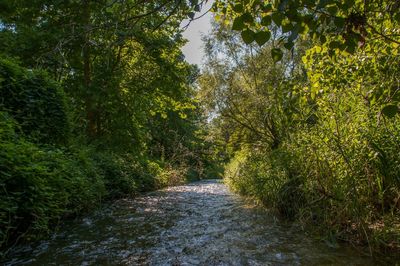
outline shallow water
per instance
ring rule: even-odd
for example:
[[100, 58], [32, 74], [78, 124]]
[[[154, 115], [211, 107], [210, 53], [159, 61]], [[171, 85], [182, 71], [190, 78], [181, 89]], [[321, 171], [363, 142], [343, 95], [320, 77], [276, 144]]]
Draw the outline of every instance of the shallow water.
[[24, 246], [16, 248], [11, 255], [11, 259], [4, 265], [371, 265], [396, 264], [393, 260], [382, 258], [374, 259], [349, 247], [339, 247], [333, 248], [322, 242], [313, 240], [302, 232], [294, 225], [288, 225], [277, 220], [274, 216], [264, 209], [248, 203], [240, 197], [231, 193], [222, 182], [215, 180], [208, 180], [182, 186], [172, 187], [134, 198], [119, 200], [90, 216], [69, 223], [49, 240], [41, 242], [34, 247]]

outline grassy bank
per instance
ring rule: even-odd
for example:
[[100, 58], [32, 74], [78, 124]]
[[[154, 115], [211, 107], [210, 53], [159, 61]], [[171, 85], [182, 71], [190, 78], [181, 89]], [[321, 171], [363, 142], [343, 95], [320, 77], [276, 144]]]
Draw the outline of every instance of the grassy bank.
[[[226, 167], [225, 174], [225, 180], [232, 189], [240, 194], [252, 197], [274, 210], [287, 219], [299, 222], [306, 228], [328, 242], [346, 241], [356, 245], [367, 245], [372, 250], [382, 252], [396, 252], [400, 250], [399, 187], [399, 155], [396, 149], [388, 149], [395, 145], [399, 136], [394, 135], [388, 132], [398, 132], [398, 123], [394, 122], [388, 126], [387, 134], [380, 133], [380, 137], [374, 134], [373, 143], [366, 140], [365, 132], [361, 135], [352, 135], [339, 145], [331, 146], [315, 131], [307, 130], [291, 139], [290, 143], [284, 143], [278, 149], [266, 151], [259, 149], [245, 149], [238, 151]], [[381, 151], [384, 145], [386, 152]]]

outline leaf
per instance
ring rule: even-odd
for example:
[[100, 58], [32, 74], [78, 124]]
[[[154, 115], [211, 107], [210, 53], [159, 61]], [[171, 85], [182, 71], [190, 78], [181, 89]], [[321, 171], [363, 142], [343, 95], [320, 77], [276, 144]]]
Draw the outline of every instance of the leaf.
[[284, 15], [278, 12], [276, 12], [272, 14], [272, 22], [273, 20], [275, 24], [279, 26], [281, 25], [284, 18]]
[[271, 16], [265, 16], [263, 17], [262, 17], [261, 21], [261, 25], [264, 26], [269, 26], [271, 24], [272, 20]]
[[394, 16], [394, 20], [398, 22], [400, 22], [400, 13], [396, 13]]
[[263, 7], [263, 12], [267, 13], [271, 11], [272, 11], [272, 5], [273, 4], [269, 3]]
[[350, 38], [346, 40], [345, 45], [345, 51], [351, 54], [354, 54], [356, 50], [357, 44], [356, 40], [355, 42], [354, 36], [353, 38]]
[[245, 26], [243, 22], [243, 18], [241, 17], [236, 17], [233, 22], [232, 29], [233, 30], [239, 31], [243, 30], [243, 29]]
[[252, 30], [248, 29], [247, 29], [245, 30], [241, 33], [241, 34], [243, 41], [247, 44], [249, 44], [253, 42], [255, 38], [255, 34]]
[[325, 35], [321, 35], [319, 38], [319, 39], [321, 43], [322, 44], [326, 43], [327, 39], [326, 39]]
[[315, 31], [317, 27], [318, 24], [316, 23], [318, 22], [312, 19], [308, 20], [306, 20], [304, 21], [306, 25], [307, 25], [310, 31], [311, 32]]
[[297, 39], [298, 35], [298, 31], [297, 29], [293, 29], [291, 32], [290, 36], [289, 36], [288, 40], [292, 42]]
[[298, 13], [296, 9], [292, 8], [292, 9], [287, 10], [285, 14], [286, 14], [286, 16], [292, 20], [294, 20], [298, 17]]
[[331, 41], [329, 44], [329, 48], [332, 49], [340, 48], [341, 43], [338, 41]]
[[261, 31], [256, 33], [254, 39], [255, 37], [255, 40], [259, 46], [261, 46], [267, 42], [270, 38], [271, 37], [271, 33], [268, 31]]
[[242, 13], [244, 9], [243, 10], [243, 5], [241, 4], [236, 4], [233, 8], [234, 11], [238, 13]]
[[271, 51], [271, 55], [275, 63], [281, 60], [283, 56], [283, 51], [282, 53], [281, 49], [277, 48], [273, 48]]
[[394, 117], [399, 111], [399, 110], [398, 106], [393, 104], [389, 104], [382, 108], [381, 112], [386, 116], [390, 118]]
[[322, 47], [320, 46], [314, 46], [314, 50], [316, 54], [318, 54], [322, 52]]
[[244, 22], [248, 23], [252, 23], [254, 20], [253, 16], [249, 13], [247, 12], [245, 13], [241, 16], [243, 21]]
[[293, 25], [289, 22], [288, 23], [282, 24], [282, 29], [283, 33], [285, 33], [291, 31], [293, 29]]
[[341, 17], [335, 17], [334, 19], [334, 23], [336, 27], [341, 28], [343, 28], [345, 24], [345, 19]]
[[189, 18], [193, 20], [195, 15], [195, 13], [193, 12], [189, 12], [188, 14]]
[[290, 42], [286, 42], [284, 45], [284, 46], [287, 50], [291, 50], [293, 48], [294, 44], [295, 43], [288, 41]]

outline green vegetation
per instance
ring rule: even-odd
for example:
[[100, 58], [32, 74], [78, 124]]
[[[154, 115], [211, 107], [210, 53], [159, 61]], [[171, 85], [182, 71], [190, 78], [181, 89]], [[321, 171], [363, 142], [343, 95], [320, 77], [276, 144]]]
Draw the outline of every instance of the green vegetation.
[[216, 21], [212, 33], [205, 37], [207, 60], [202, 72], [185, 61], [180, 48], [185, 44], [179, 24], [186, 18], [194, 19], [204, 1], [136, 1], [90, 1], [11, 0], [0, 2], [0, 156], [0, 248], [5, 250], [22, 241], [34, 240], [53, 230], [62, 219], [76, 216], [106, 200], [194, 180], [223, 176], [233, 190], [256, 199], [292, 220], [296, 220], [328, 241], [344, 240], [382, 250], [400, 250], [400, 72], [400, 11], [398, 1], [326, 0], [315, 1], [305, 0], [216, 0], [214, 7]]
[[[371, 249], [390, 250], [400, 250], [400, 185], [399, 70], [399, 11], [389, 3], [378, 5], [378, 1], [290, 1], [216, 1], [219, 22], [214, 25], [213, 34], [206, 38], [208, 58], [204, 73], [200, 79], [202, 104], [213, 117], [213, 136], [226, 160], [225, 179], [232, 189], [242, 194], [253, 197], [268, 206], [272, 207], [288, 219], [296, 220], [328, 241], [343, 240], [359, 244], [369, 245]], [[358, 15], [363, 19], [357, 22], [352, 19]], [[340, 20], [344, 23], [333, 23]]]
[[105, 200], [138, 193], [209, 176], [216, 177], [219, 170], [214, 163], [212, 143], [204, 139], [206, 134], [203, 128], [206, 118], [202, 116], [194, 97], [198, 69], [184, 61], [180, 48], [185, 42], [180, 34], [179, 23], [200, 6], [194, 0], [190, 5], [183, 2], [153, 1], [142, 3], [135, 1], [29, 1], [3, 1], [0, 6], [0, 116], [0, 248], [5, 251], [18, 242], [37, 239], [49, 232], [66, 217], [73, 217], [94, 207]]

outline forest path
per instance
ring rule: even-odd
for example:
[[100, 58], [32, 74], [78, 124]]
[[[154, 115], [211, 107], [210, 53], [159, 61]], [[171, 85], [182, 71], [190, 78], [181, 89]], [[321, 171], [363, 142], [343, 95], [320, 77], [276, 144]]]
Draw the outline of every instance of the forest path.
[[50, 240], [44, 241], [34, 247], [25, 246], [15, 250], [12, 260], [5, 265], [21, 264], [34, 265], [239, 265], [377, 265], [370, 257], [360, 255], [351, 248], [332, 248], [321, 242], [314, 241], [299, 230], [298, 226], [281, 222], [265, 209], [250, 203], [238, 196], [231, 193], [220, 180], [207, 180], [190, 184], [173, 187], [145, 194], [139, 197], [119, 200], [89, 216], [69, 223]]

